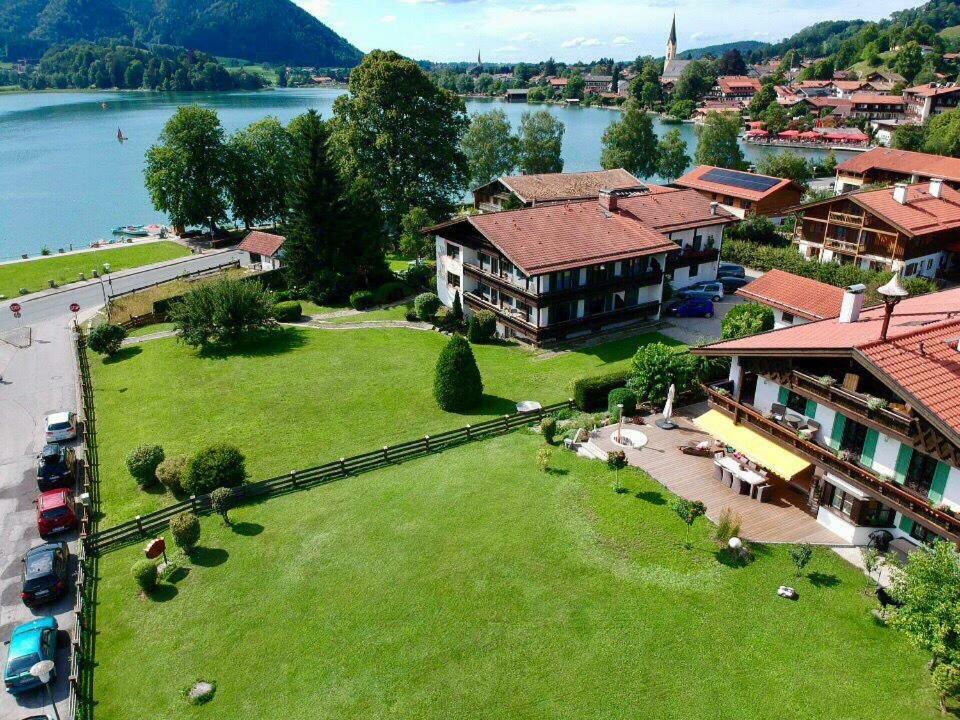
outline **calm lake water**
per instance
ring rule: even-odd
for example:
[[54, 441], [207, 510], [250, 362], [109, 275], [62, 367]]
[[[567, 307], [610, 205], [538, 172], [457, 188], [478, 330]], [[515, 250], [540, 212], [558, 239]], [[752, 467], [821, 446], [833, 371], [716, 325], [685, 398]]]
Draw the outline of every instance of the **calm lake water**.
[[[97, 239], [109, 237], [113, 226], [167, 222], [165, 217], [153, 209], [142, 180], [143, 158], [148, 147], [155, 142], [165, 122], [179, 106], [194, 103], [216, 109], [227, 133], [267, 116], [275, 116], [285, 123], [310, 108], [329, 118], [334, 99], [343, 91], [327, 89], [285, 89], [244, 93], [192, 93], [88, 92], [0, 94], [0, 260], [39, 252], [41, 248], [85, 247]], [[601, 134], [620, 114], [605, 109], [544, 106], [565, 123], [563, 155], [567, 172], [599, 169]], [[528, 105], [479, 100], [467, 101], [469, 112], [482, 112], [497, 107], [504, 109], [515, 128]], [[655, 121], [658, 134], [679, 126], [692, 156], [696, 143], [693, 125], [667, 126]], [[766, 150], [746, 145], [746, 155], [753, 160]], [[115, 138], [119, 127], [129, 139], [121, 145]]]

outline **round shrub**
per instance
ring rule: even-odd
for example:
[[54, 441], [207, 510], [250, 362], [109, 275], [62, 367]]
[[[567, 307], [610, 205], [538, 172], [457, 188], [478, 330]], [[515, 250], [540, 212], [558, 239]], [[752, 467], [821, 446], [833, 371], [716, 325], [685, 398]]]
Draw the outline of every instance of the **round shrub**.
[[177, 456], [163, 460], [157, 467], [155, 473], [156, 479], [169, 491], [174, 495], [178, 495], [182, 494], [183, 490], [182, 482], [187, 462], [186, 458], [182, 456]]
[[277, 321], [282, 322], [294, 322], [300, 319], [302, 315], [302, 307], [299, 302], [292, 300], [278, 301], [274, 306], [274, 316]]
[[140, 589], [145, 593], [149, 593], [156, 587], [158, 576], [158, 572], [156, 564], [152, 560], [143, 559], [134, 563], [131, 569], [132, 575]]
[[436, 276], [436, 263], [428, 261], [426, 262], [414, 263], [409, 266], [399, 274], [400, 279], [408, 286], [415, 289], [425, 289], [434, 285]]
[[441, 351], [435, 368], [434, 397], [442, 410], [454, 412], [470, 409], [479, 403], [483, 394], [483, 383], [470, 344], [461, 335], [454, 335]]
[[608, 410], [611, 416], [611, 420], [616, 423], [620, 418], [619, 404], [623, 404], [623, 411], [626, 416], [631, 416], [635, 414], [637, 403], [637, 397], [633, 390], [626, 388], [616, 388], [608, 393]]
[[134, 449], [127, 457], [126, 462], [129, 472], [140, 486], [146, 486], [152, 484], [156, 479], [156, 471], [161, 462], [166, 458], [162, 447], [158, 445], [141, 445]]
[[213, 490], [210, 494], [211, 507], [214, 512], [218, 514], [226, 521], [228, 521], [228, 511], [232, 503], [233, 495], [232, 491], [227, 488], [221, 487]]
[[557, 427], [557, 421], [551, 417], [546, 417], [541, 423], [540, 427], [541, 433], [545, 441], [550, 444], [553, 444], [556, 435]]
[[414, 309], [418, 318], [422, 321], [429, 322], [433, 320], [436, 313], [442, 304], [439, 298], [435, 293], [427, 292], [419, 295], [415, 298], [414, 305]]
[[405, 283], [398, 281], [390, 281], [380, 286], [373, 294], [374, 303], [380, 305], [398, 301], [410, 294], [410, 289]]
[[491, 311], [485, 310], [481, 310], [474, 313], [470, 318], [468, 326], [468, 338], [470, 342], [480, 344], [488, 342], [493, 338], [496, 330], [496, 317]]
[[721, 323], [721, 338], [725, 340], [730, 339], [735, 339], [774, 329], [774, 314], [772, 309], [759, 303], [750, 302], [737, 305], [730, 309]]
[[246, 480], [245, 459], [243, 455], [236, 447], [226, 444], [216, 444], [202, 450], [195, 454], [188, 463], [182, 482], [185, 491], [193, 495], [207, 494], [217, 487], [235, 487], [241, 485]]
[[175, 544], [185, 551], [189, 551], [199, 543], [201, 529], [199, 519], [196, 515], [189, 511], [185, 511], [172, 517], [169, 522], [170, 530]]
[[359, 290], [352, 293], [349, 298], [349, 303], [355, 310], [364, 310], [372, 307], [375, 303], [373, 293], [367, 290]]
[[89, 334], [87, 343], [91, 350], [101, 355], [112, 356], [119, 352], [123, 340], [127, 337], [127, 330], [121, 326], [107, 323], [104, 323], [94, 328]]

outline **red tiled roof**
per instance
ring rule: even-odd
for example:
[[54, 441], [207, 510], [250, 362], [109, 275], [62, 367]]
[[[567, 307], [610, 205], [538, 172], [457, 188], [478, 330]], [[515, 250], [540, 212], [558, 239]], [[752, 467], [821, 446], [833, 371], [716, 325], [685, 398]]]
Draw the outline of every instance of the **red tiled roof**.
[[[701, 165], [675, 181], [675, 184], [687, 188], [716, 193], [758, 202], [794, 185], [792, 180], [773, 178], [779, 180], [778, 184], [765, 191], [759, 191], [746, 189], [704, 180], [703, 176], [717, 167]], [[768, 177], [770, 176], [756, 175], [758, 177]]]
[[713, 213], [711, 201], [693, 189], [680, 189], [658, 188], [658, 190], [647, 194], [619, 199], [619, 208], [646, 225], [662, 233], [676, 232], [681, 230], [713, 224], [726, 224], [738, 222], [738, 218], [721, 207], [717, 207], [717, 214]]
[[285, 237], [260, 231], [254, 230], [248, 233], [237, 247], [240, 250], [269, 257], [274, 257], [281, 249], [285, 241]]
[[[610, 213], [603, 210], [596, 199], [586, 202], [546, 205], [518, 210], [470, 216], [464, 219], [528, 275], [539, 274], [604, 262], [677, 250], [678, 246], [661, 233], [621, 212]], [[664, 197], [659, 193], [650, 197]]]
[[927, 83], [929, 84], [920, 85], [905, 89], [903, 93], [908, 93], [922, 97], [932, 97], [956, 93], [960, 92], [960, 84], [955, 84], [946, 86], [935, 83]]
[[960, 159], [924, 153], [884, 148], [875, 148], [867, 152], [856, 155], [842, 163], [837, 168], [838, 172], [845, 172], [863, 174], [873, 170], [881, 170], [909, 175], [916, 174], [922, 177], [940, 178], [960, 183]]
[[903, 105], [905, 101], [902, 96], [896, 95], [889, 95], [865, 93], [855, 93], [849, 98], [853, 103], [870, 104]]
[[838, 316], [844, 291], [840, 288], [784, 271], [773, 269], [738, 290], [736, 294], [809, 320], [820, 320]]
[[834, 79], [833, 84], [838, 90], [849, 91], [856, 90], [864, 86], [864, 82], [857, 80], [850, 80]]
[[525, 202], [539, 203], [596, 198], [602, 189], [624, 189], [642, 187], [643, 183], [624, 169], [572, 173], [560, 173], [533, 175], [523, 175], [503, 177], [499, 180]]
[[960, 229], [960, 193], [945, 184], [941, 188], [941, 197], [935, 198], [929, 194], [929, 182], [910, 186], [907, 190], [907, 201], [904, 205], [894, 200], [894, 188], [886, 188], [873, 191], [853, 193], [848, 196], [851, 200], [899, 228], [912, 237], [946, 231]]
[[755, 92], [759, 92], [761, 85], [760, 81], [756, 78], [745, 76], [720, 76], [717, 80], [718, 85], [724, 94], [728, 94], [736, 90], [751, 89]]
[[853, 102], [851, 99], [831, 97], [810, 97], [808, 98], [804, 98], [804, 101], [818, 108], [828, 107], [837, 108], [847, 108], [852, 107]]

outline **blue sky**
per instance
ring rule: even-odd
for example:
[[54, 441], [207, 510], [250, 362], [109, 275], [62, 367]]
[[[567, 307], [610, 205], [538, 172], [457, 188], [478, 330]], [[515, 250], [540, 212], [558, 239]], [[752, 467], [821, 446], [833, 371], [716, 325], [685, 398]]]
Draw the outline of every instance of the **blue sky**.
[[663, 55], [672, 12], [677, 11], [679, 50], [742, 39], [777, 40], [817, 21], [831, 19], [879, 19], [898, 9], [919, 5], [921, 0], [741, 0], [734, 2], [718, 0], [294, 0], [365, 52], [375, 48], [393, 49], [415, 58], [443, 61], [472, 59], [480, 49], [484, 60], [507, 62], [553, 57], [567, 61], [586, 60], [603, 56], [629, 60], [641, 54]]

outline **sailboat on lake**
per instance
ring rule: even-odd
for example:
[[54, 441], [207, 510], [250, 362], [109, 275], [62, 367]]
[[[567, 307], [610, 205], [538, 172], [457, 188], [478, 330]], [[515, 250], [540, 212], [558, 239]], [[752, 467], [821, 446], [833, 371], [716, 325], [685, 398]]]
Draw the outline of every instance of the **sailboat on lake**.
[[118, 142], [122, 144], [124, 142], [128, 139], [123, 133], [121, 129], [118, 126], [117, 137]]

